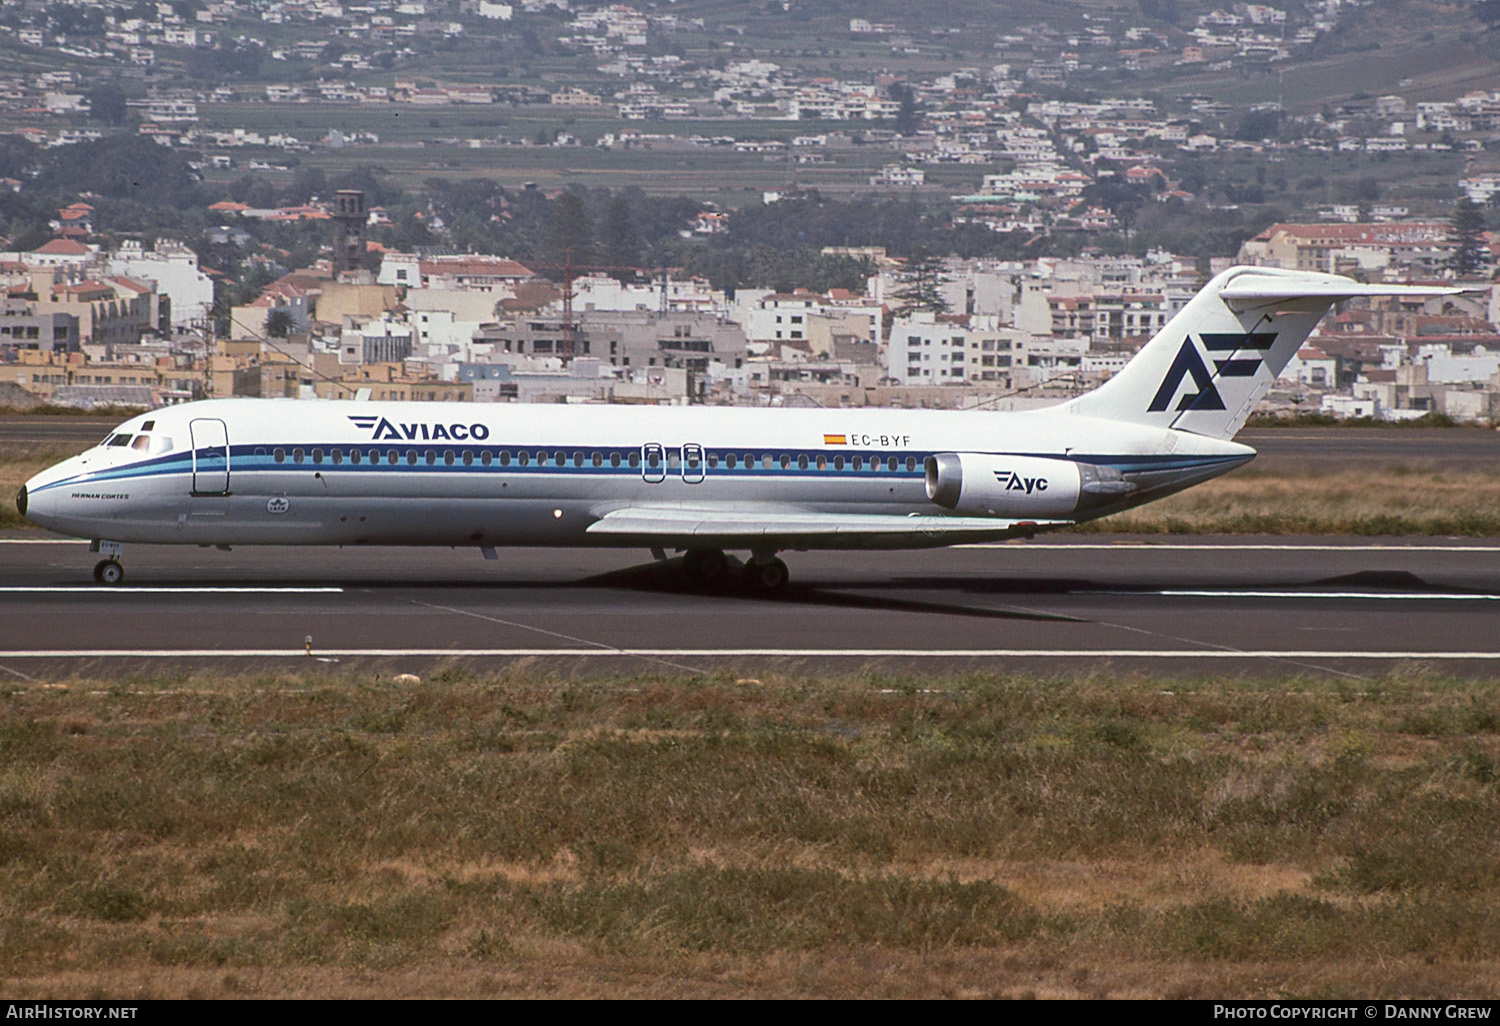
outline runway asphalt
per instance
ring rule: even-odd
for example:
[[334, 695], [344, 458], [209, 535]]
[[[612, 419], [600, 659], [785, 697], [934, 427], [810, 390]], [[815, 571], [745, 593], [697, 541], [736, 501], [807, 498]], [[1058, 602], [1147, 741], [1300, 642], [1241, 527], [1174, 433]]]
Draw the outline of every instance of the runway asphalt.
[[901, 553], [787, 553], [793, 583], [775, 600], [688, 587], [673, 561], [657, 565], [644, 553], [616, 550], [504, 550], [490, 563], [471, 550], [238, 548], [231, 552], [159, 546], [127, 546], [125, 585], [113, 588], [92, 584], [87, 545], [17, 531], [0, 540], [0, 678], [41, 679], [60, 672], [104, 677], [200, 665], [241, 672], [269, 668], [373, 667], [377, 672], [423, 671], [448, 660], [488, 669], [526, 661], [557, 672], [678, 673], [719, 669], [855, 672], [867, 667], [947, 673], [967, 670], [1282, 677], [1312, 674], [1375, 678], [1410, 662], [1459, 677], [1500, 676], [1500, 542], [1434, 539], [1060, 537], [998, 546]]

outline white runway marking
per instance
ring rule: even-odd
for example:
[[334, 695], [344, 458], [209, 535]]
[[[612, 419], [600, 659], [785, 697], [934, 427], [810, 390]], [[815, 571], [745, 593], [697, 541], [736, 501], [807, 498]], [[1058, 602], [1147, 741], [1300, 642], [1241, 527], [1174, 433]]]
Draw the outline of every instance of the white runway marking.
[[74, 545], [85, 546], [89, 544], [86, 540], [76, 539], [58, 539], [52, 538], [30, 539], [13, 539], [0, 539], [0, 544], [23, 545]]
[[1140, 591], [1116, 590], [1091, 590], [1068, 592], [1080, 595], [1124, 595], [1166, 597], [1311, 599], [1399, 600], [1408, 601], [1500, 601], [1500, 595], [1463, 593], [1355, 592], [1334, 592], [1310, 590], [1294, 591], [1222, 590], [1162, 590]]
[[[440, 657], [475, 658], [536, 658], [547, 657], [616, 658], [697, 658], [750, 657], [802, 658], [902, 658], [919, 659], [974, 658], [1045, 659], [1198, 659], [1221, 660], [1268, 659], [1348, 659], [1359, 660], [1500, 661], [1500, 651], [1322, 650], [1318, 649], [1269, 650], [1179, 649], [775, 649], [744, 648], [702, 649], [643, 648], [617, 649], [544, 648], [435, 649], [331, 648], [314, 650], [314, 656], [349, 658]], [[77, 649], [0, 651], [0, 659], [61, 658], [309, 658], [304, 648], [266, 649]]]
[[1209, 543], [1162, 543], [1132, 540], [1112, 543], [1023, 543], [1009, 542], [960, 545], [953, 548], [976, 548], [1045, 549], [1051, 551], [1081, 550], [1140, 551], [1246, 551], [1397, 552], [1500, 553], [1500, 546], [1457, 544], [1444, 545], [1395, 543], [1338, 545], [1330, 544], [1249, 543], [1243, 544]]
[[341, 594], [345, 590], [340, 587], [279, 587], [229, 586], [117, 586], [95, 585], [60, 585], [56, 586], [0, 586], [0, 593], [81, 593], [103, 597], [125, 594]]

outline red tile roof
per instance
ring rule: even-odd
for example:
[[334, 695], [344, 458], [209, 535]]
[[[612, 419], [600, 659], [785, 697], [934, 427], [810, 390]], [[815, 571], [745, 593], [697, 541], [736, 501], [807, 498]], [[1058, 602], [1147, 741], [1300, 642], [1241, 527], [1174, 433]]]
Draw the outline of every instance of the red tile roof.
[[34, 253], [54, 255], [84, 256], [90, 253], [89, 248], [79, 243], [65, 239], [54, 239], [32, 251]]

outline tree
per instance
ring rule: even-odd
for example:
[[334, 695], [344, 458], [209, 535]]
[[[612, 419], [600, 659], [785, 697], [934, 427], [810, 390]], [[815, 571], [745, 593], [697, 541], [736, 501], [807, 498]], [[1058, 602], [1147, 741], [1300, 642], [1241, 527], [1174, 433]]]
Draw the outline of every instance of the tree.
[[1483, 271], [1488, 263], [1488, 243], [1486, 236], [1484, 215], [1481, 208], [1466, 197], [1459, 201], [1449, 221], [1449, 238], [1456, 246], [1449, 265], [1458, 278], [1473, 276]]
[[636, 230], [628, 202], [622, 195], [617, 195], [610, 200], [601, 231], [601, 243], [604, 261], [608, 264], [618, 266], [641, 266], [641, 249], [639, 236]]
[[906, 136], [914, 134], [920, 123], [920, 114], [913, 91], [904, 83], [893, 83], [889, 90], [889, 96], [899, 104], [895, 122], [895, 129], [899, 134]]
[[268, 312], [265, 324], [266, 336], [285, 339], [290, 334], [294, 324], [292, 316], [288, 310], [278, 307]]
[[127, 119], [127, 98], [123, 89], [115, 83], [102, 81], [93, 86], [87, 95], [90, 117], [110, 125], [121, 125]]
[[943, 280], [941, 260], [919, 244], [914, 246], [900, 275], [901, 285], [897, 292], [897, 297], [900, 301], [899, 312], [928, 311], [935, 313], [947, 312], [947, 304], [943, 298], [941, 288]]
[[592, 262], [592, 223], [583, 196], [579, 191], [571, 189], [562, 194], [552, 205], [552, 220], [548, 240], [548, 256], [553, 262], [563, 263], [570, 259], [575, 264]]

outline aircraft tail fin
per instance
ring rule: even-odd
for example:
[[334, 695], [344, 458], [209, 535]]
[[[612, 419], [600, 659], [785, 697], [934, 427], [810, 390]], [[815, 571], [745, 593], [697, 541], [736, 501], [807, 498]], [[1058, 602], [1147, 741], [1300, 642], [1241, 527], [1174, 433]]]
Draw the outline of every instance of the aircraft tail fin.
[[1260, 267], [1234, 267], [1216, 276], [1113, 378], [1095, 390], [1064, 404], [1063, 409], [1082, 415], [1183, 430], [1219, 439], [1232, 439], [1332, 303], [1357, 296], [1402, 296], [1422, 298], [1460, 293], [1460, 288], [1366, 284], [1338, 275]]

